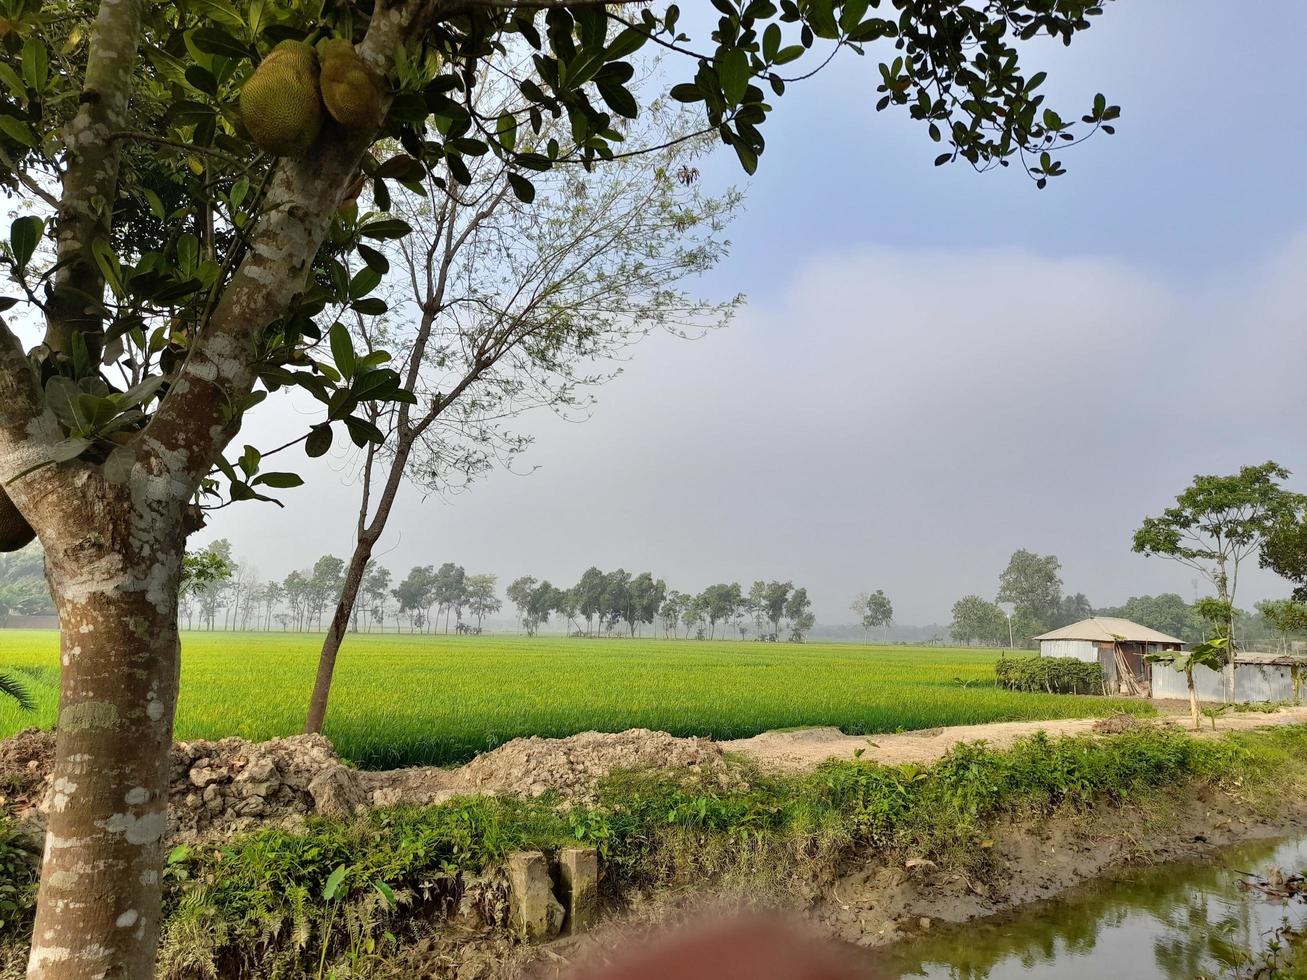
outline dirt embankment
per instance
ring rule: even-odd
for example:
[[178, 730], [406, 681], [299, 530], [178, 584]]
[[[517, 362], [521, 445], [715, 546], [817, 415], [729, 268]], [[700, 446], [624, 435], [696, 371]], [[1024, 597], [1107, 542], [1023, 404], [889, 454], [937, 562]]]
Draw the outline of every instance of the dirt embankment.
[[[539, 796], [551, 791], [570, 801], [590, 802], [600, 780], [612, 770], [660, 768], [729, 779], [721, 747], [707, 739], [677, 738], [662, 732], [635, 729], [620, 733], [586, 733], [563, 739], [516, 739], [458, 768], [413, 768], [379, 772], [359, 771], [342, 763], [325, 737], [306, 735], [253, 744], [238, 738], [176, 743], [172, 751], [168, 841], [172, 843], [228, 835], [261, 826], [297, 826], [310, 814], [341, 817], [375, 806], [437, 803], [456, 795], [485, 794]], [[0, 809], [37, 830], [43, 827], [49, 806], [54, 758], [54, 734], [33, 729], [0, 741]]]
[[[1008, 748], [1019, 740], [1042, 730], [1051, 736], [1085, 735], [1110, 729], [1115, 722], [1111, 719], [1069, 719], [1065, 720], [1006, 722], [937, 728], [886, 735], [850, 736], [836, 728], [827, 727], [765, 733], [751, 738], [718, 743], [724, 751], [738, 752], [762, 765], [795, 770], [810, 769], [830, 759], [851, 759], [859, 752], [862, 759], [888, 765], [909, 763], [928, 764], [941, 758], [959, 744], [983, 740], [994, 749]], [[1219, 736], [1231, 731], [1290, 724], [1307, 724], [1307, 707], [1291, 707], [1272, 712], [1238, 712], [1223, 716], [1213, 731], [1204, 720], [1204, 728], [1196, 734], [1201, 737]], [[1165, 714], [1160, 721], [1190, 728], [1189, 715]], [[1124, 715], [1115, 717], [1127, 725], [1134, 721], [1134, 716]]]
[[[297, 736], [255, 744], [237, 738], [177, 743], [172, 752], [169, 840], [174, 842], [229, 834], [271, 824], [295, 827], [311, 814], [346, 816], [374, 806], [437, 803], [453, 796], [479, 793], [539, 796], [551, 791], [569, 801], [590, 802], [601, 779], [613, 770], [653, 768], [725, 780], [732, 779], [725, 753], [737, 754], [764, 768], [802, 772], [828, 760], [860, 758], [885, 764], [932, 763], [961, 743], [982, 740], [1000, 749], [1040, 730], [1052, 735], [1081, 735], [1138, 723], [1129, 715], [1118, 719], [996, 723], [873, 736], [848, 736], [834, 727], [765, 733], [752, 738], [719, 742], [640, 729], [616, 733], [589, 732], [563, 739], [518, 738], [457, 768], [420, 767], [380, 772], [359, 771], [344, 764], [322, 736]], [[30, 729], [0, 742], [0, 809], [39, 829], [45, 822], [53, 770], [54, 735]], [[1307, 708], [1291, 708], [1272, 713], [1238, 713], [1222, 719], [1218, 731], [1205, 730], [1200, 736], [1273, 725], [1307, 724]]]

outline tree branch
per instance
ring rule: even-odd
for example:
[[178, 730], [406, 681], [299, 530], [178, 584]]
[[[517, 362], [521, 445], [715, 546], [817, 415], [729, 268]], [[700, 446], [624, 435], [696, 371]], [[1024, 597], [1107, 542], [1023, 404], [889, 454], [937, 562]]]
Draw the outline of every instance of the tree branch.
[[142, 27], [142, 0], [122, 0], [116, 3], [101, 3], [92, 33], [78, 111], [64, 132], [68, 163], [63, 178], [63, 194], [57, 213], [57, 272], [47, 314], [46, 345], [55, 352], [70, 354], [75, 333], [87, 334], [93, 357], [98, 353], [98, 338], [103, 326], [99, 305], [105, 284], [90, 249], [97, 238], [107, 237], [117, 193], [120, 150], [111, 133], [125, 126], [132, 78]]
[[[262, 211], [244, 256], [190, 352], [174, 384], [142, 436], [142, 446], [161, 460], [178, 480], [177, 489], [189, 497], [213, 461], [238, 430], [244, 403], [255, 385], [263, 330], [290, 310], [296, 295], [303, 290], [313, 260], [329, 230], [332, 216], [359, 170], [361, 159], [376, 135], [373, 129], [353, 131], [328, 126], [303, 158], [282, 160], [273, 174]], [[423, 28], [431, 7], [417, 0], [377, 5], [358, 54], [382, 75], [389, 74], [397, 49]]]

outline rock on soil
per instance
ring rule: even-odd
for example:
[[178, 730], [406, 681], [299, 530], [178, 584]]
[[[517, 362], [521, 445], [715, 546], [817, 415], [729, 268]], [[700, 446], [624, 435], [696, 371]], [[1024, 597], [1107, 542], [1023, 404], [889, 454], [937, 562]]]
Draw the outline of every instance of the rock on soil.
[[[344, 818], [372, 806], [436, 803], [456, 795], [493, 794], [539, 796], [552, 791], [566, 801], [592, 802], [599, 781], [613, 770], [659, 768], [727, 777], [720, 747], [706, 739], [682, 739], [660, 732], [633, 730], [620, 733], [586, 733], [562, 739], [527, 738], [514, 740], [458, 769], [418, 768], [366, 773], [344, 765], [324, 736], [303, 735], [254, 744], [239, 738], [175, 743], [172, 753], [168, 841], [175, 842], [222, 836], [266, 825], [298, 826], [311, 814]], [[44, 827], [51, 791], [55, 739], [52, 733], [31, 729], [0, 741], [0, 808], [37, 829]]]

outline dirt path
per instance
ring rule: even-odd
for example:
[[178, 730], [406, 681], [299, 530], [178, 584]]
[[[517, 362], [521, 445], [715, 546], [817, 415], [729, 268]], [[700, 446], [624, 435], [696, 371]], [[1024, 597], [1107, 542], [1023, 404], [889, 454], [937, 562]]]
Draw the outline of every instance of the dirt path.
[[[723, 751], [739, 753], [763, 766], [794, 770], [810, 769], [830, 759], [851, 759], [862, 749], [861, 759], [886, 764], [929, 763], [941, 758], [959, 743], [983, 740], [997, 748], [1007, 748], [1020, 739], [1042, 730], [1051, 736], [1088, 734], [1098, 730], [1094, 719], [991, 723], [930, 729], [889, 735], [850, 736], [833, 727], [826, 727], [764, 733], [750, 738], [717, 742]], [[1226, 732], [1290, 724], [1307, 724], [1307, 707], [1281, 708], [1275, 713], [1245, 712], [1223, 715], [1214, 733], [1206, 719], [1200, 737], [1218, 736]], [[1162, 719], [1187, 729], [1191, 724], [1188, 715], [1163, 714]]]

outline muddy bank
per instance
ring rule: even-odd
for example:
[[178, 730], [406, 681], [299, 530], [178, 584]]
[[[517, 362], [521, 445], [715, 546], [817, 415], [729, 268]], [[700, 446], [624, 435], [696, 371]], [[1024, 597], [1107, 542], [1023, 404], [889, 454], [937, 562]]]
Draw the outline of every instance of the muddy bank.
[[789, 895], [686, 895], [644, 894], [631, 897], [622, 907], [611, 906], [603, 924], [589, 935], [561, 939], [540, 948], [462, 942], [463, 950], [433, 937], [427, 949], [413, 949], [405, 967], [421, 971], [425, 954], [442, 946], [443, 977], [482, 980], [566, 980], [575, 970], [605, 963], [613, 950], [681, 925], [738, 910], [762, 908], [800, 917], [819, 934], [870, 951], [949, 924], [960, 924], [1018, 909], [1024, 905], [1052, 898], [1095, 879], [1139, 867], [1202, 858], [1232, 845], [1299, 834], [1307, 823], [1307, 802], [1298, 797], [1275, 801], [1281, 808], [1274, 816], [1254, 813], [1238, 795], [1205, 788], [1146, 805], [1061, 813], [1042, 821], [1001, 821], [981, 867], [964, 872], [901, 855], [891, 863], [872, 853], [846, 867], [835, 879]]

